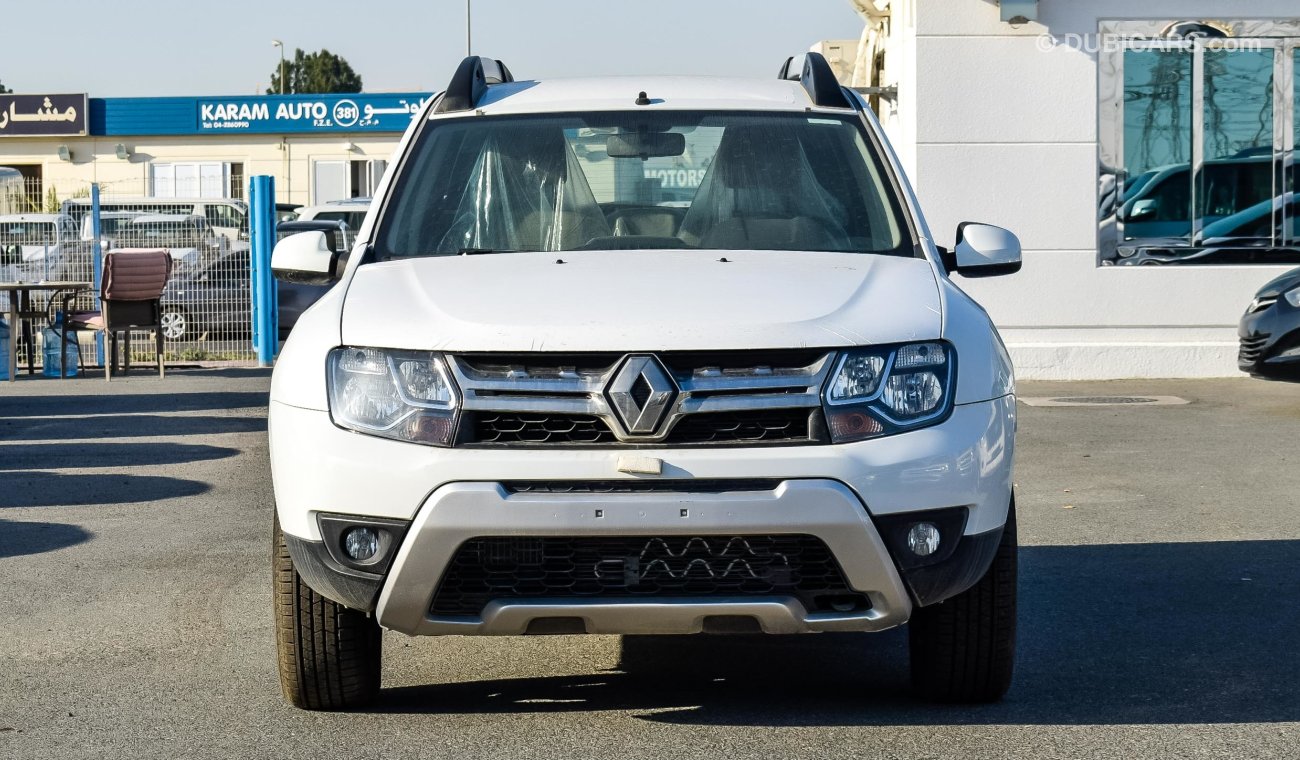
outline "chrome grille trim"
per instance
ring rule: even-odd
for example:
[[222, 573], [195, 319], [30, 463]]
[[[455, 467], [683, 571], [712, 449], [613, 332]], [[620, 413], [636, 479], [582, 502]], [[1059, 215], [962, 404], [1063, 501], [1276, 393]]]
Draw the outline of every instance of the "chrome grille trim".
[[665, 363], [679, 391], [659, 429], [652, 434], [630, 434], [616, 414], [605, 393], [614, 376], [628, 357], [640, 354], [611, 355], [611, 361], [598, 371], [551, 365], [545, 353], [533, 356], [537, 365], [504, 364], [490, 372], [481, 369], [483, 356], [474, 356], [479, 366], [458, 355], [448, 356], [449, 365], [463, 395], [462, 408], [470, 412], [501, 412], [590, 415], [603, 421], [621, 443], [642, 444], [665, 441], [679, 420], [694, 414], [772, 409], [817, 408], [821, 406], [821, 391], [838, 352], [828, 349], [812, 362], [802, 367], [778, 368], [766, 365], [722, 370], [713, 366], [694, 367], [689, 375], [669, 361]]

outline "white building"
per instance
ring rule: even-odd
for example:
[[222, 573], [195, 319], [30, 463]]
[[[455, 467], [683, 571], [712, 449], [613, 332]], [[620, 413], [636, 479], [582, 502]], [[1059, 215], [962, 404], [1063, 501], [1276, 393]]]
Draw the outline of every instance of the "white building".
[[[1025, 266], [1018, 276], [960, 283], [989, 309], [1010, 347], [1022, 379], [1236, 376], [1236, 324], [1259, 285], [1296, 265], [1300, 225], [1290, 206], [1270, 200], [1298, 188], [1294, 154], [1300, 93], [1294, 73], [1300, 61], [1300, 7], [1292, 0], [1001, 0], [933, 0], [852, 0], [867, 21], [862, 40], [819, 44], [850, 85], [886, 87], [879, 101], [881, 118], [916, 187], [938, 245], [952, 246], [959, 222], [970, 220], [1005, 226], [1020, 235], [1025, 251]], [[1262, 217], [1246, 237], [1217, 246], [1210, 224], [1253, 206]], [[1140, 260], [1173, 261], [1162, 266], [1131, 266]]]

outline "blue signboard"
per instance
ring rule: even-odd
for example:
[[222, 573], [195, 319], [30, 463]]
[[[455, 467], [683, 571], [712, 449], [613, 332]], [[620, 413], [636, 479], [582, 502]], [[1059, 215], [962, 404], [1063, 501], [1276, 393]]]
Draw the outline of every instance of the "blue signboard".
[[194, 134], [273, 133], [403, 132], [433, 94], [429, 93], [360, 93], [354, 94], [156, 98], [122, 98], [90, 99], [90, 132], [96, 135], [190, 135]]

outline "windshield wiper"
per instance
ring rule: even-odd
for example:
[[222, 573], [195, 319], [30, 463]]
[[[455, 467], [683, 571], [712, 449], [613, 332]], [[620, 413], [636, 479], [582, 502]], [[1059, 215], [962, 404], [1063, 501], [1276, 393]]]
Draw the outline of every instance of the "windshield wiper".
[[458, 255], [474, 255], [483, 254], [506, 253], [513, 253], [518, 251], [510, 249], [476, 248], [472, 247], [470, 248], [462, 248], [458, 250]]

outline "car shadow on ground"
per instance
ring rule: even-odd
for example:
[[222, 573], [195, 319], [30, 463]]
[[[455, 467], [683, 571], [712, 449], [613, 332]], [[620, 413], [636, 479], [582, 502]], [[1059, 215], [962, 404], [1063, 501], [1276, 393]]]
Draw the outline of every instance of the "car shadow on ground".
[[41, 395], [13, 396], [0, 399], [0, 418], [49, 417], [97, 414], [142, 414], [164, 412], [184, 412], [267, 407], [268, 399], [266, 392], [248, 392], [222, 391], [218, 392], [142, 393], [111, 393], [80, 395]]
[[691, 725], [835, 726], [842, 725], [1035, 725], [1273, 723], [1300, 720], [1295, 684], [1300, 682], [1300, 540], [1193, 543], [1026, 547], [1021, 550], [1020, 635], [1015, 683], [1003, 703], [975, 706], [938, 705], [915, 700], [907, 689], [905, 632], [794, 637], [679, 637], [625, 638], [620, 670], [595, 675], [526, 678], [386, 689], [378, 711], [401, 713], [529, 713], [622, 710], [652, 722]]
[[31, 470], [48, 470], [93, 467], [114, 467], [125, 468], [216, 460], [231, 457], [241, 453], [237, 449], [206, 445], [167, 443], [99, 443], [73, 442], [69, 443], [30, 443], [6, 448], [0, 461], [0, 471]]
[[15, 521], [0, 519], [0, 559], [9, 557], [26, 556], [53, 551], [85, 542], [94, 537], [92, 533], [78, 526], [58, 523]]
[[139, 414], [106, 414], [99, 416], [68, 416], [31, 419], [0, 417], [0, 442], [17, 441], [48, 441], [81, 439], [180, 436], [194, 435], [203, 436], [228, 433], [257, 432], [267, 430], [266, 417], [216, 416], [178, 416]]
[[52, 507], [103, 505], [146, 502], [199, 495], [212, 489], [209, 484], [197, 481], [163, 476], [134, 475], [112, 472], [89, 474], [64, 474], [37, 471], [33, 472], [0, 472], [0, 509], [8, 507]]

